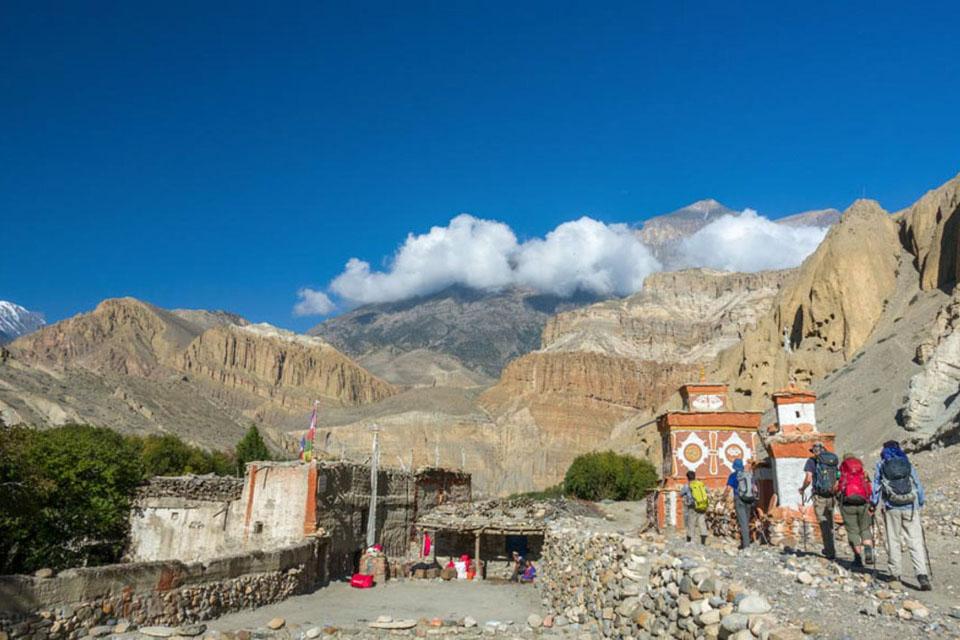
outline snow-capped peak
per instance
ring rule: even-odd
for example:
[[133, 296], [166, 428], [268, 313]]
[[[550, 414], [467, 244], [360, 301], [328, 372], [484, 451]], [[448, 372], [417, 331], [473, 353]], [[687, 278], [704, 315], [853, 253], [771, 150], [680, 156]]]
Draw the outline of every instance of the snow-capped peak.
[[30, 311], [21, 306], [11, 302], [0, 300], [0, 344], [9, 342], [21, 336], [34, 331], [45, 325], [44, 317], [42, 313]]

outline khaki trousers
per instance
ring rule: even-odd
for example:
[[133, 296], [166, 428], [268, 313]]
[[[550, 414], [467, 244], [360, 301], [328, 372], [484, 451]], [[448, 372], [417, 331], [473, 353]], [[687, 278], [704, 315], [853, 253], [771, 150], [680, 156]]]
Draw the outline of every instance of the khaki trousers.
[[915, 575], [929, 575], [920, 514], [920, 510], [915, 508], [905, 509], [884, 509], [884, 521], [886, 532], [886, 548], [888, 556], [888, 568], [891, 575], [900, 578], [902, 567], [902, 546], [905, 542], [909, 550]]
[[693, 506], [684, 506], [684, 520], [685, 536], [696, 541], [696, 535], [707, 536], [706, 514], [697, 512]]
[[814, 511], [818, 521], [824, 548], [824, 552], [826, 556], [835, 556], [834, 527], [834, 513], [836, 500], [832, 497], [825, 497], [814, 495], [813, 500]]

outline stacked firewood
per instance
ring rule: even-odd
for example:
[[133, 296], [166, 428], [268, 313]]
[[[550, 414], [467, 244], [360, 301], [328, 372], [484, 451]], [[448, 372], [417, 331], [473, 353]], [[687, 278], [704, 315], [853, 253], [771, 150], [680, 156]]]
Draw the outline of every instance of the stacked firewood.
[[709, 505], [706, 516], [708, 530], [714, 537], [739, 538], [739, 530], [733, 501], [725, 499], [722, 491], [712, 489], [709, 493]]
[[[739, 540], [740, 534], [735, 507], [732, 498], [725, 499], [722, 491], [715, 490], [710, 492], [710, 503], [706, 515], [708, 529], [713, 536]], [[769, 542], [773, 519], [770, 515], [755, 507], [750, 520], [751, 539], [757, 542]]]

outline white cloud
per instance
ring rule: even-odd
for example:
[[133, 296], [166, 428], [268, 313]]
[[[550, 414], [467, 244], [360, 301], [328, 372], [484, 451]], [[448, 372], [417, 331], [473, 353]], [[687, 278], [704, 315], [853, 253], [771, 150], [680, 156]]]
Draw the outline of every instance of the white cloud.
[[620, 224], [608, 225], [586, 217], [561, 224], [543, 239], [533, 239], [523, 244], [517, 258], [515, 282], [539, 290], [567, 296], [579, 289], [603, 295], [628, 295], [639, 290], [646, 276], [660, 269], [659, 263], [626, 225]]
[[645, 276], [659, 268], [659, 264], [626, 225], [608, 225], [586, 217], [562, 224], [542, 238], [519, 243], [513, 231], [505, 224], [461, 214], [444, 227], [434, 227], [424, 235], [409, 235], [385, 271], [371, 271], [370, 263], [354, 258], [349, 260], [344, 271], [331, 282], [330, 291], [352, 304], [394, 301], [435, 292], [456, 283], [479, 289], [497, 290], [512, 285], [527, 286], [542, 292], [567, 296], [580, 289], [604, 295], [626, 295], [639, 289]]
[[726, 215], [712, 222], [680, 242], [680, 266], [693, 267], [708, 267], [721, 270], [747, 272], [796, 267], [818, 247], [827, 232], [826, 228], [807, 226], [796, 227], [779, 224], [759, 215], [749, 208], [738, 215]]
[[[476, 289], [498, 290], [510, 286], [521, 286], [566, 297], [580, 289], [604, 296], [625, 296], [641, 290], [644, 277], [663, 268], [631, 228], [622, 224], [608, 224], [586, 217], [563, 223], [542, 237], [519, 242], [509, 225], [461, 213], [444, 226], [435, 226], [422, 235], [409, 234], [384, 270], [373, 270], [367, 261], [351, 257], [342, 273], [333, 279], [326, 290], [348, 306], [402, 300], [433, 293], [457, 283]], [[679, 243], [677, 263], [668, 268], [705, 267], [731, 271], [753, 271], [796, 266], [819, 245], [827, 230], [815, 227], [794, 227], [778, 224], [749, 209], [740, 214], [721, 217]], [[293, 311], [297, 315], [327, 315], [337, 307], [325, 292], [304, 288], [298, 292], [300, 299]]]
[[324, 292], [315, 290], [308, 288], [301, 288], [297, 293], [299, 300], [294, 307], [293, 312], [295, 316], [327, 315], [335, 310], [336, 306], [328, 296]]
[[420, 235], [409, 234], [405, 242], [396, 253], [387, 271], [371, 271], [369, 263], [355, 258], [349, 259], [344, 272], [331, 281], [330, 290], [346, 300], [357, 303], [386, 302], [431, 293], [457, 283], [480, 289], [498, 289], [513, 283], [514, 277], [511, 259], [518, 250], [517, 239], [510, 227], [500, 222], [479, 219], [467, 214], [461, 214], [451, 220], [447, 227], [433, 227], [428, 233]]

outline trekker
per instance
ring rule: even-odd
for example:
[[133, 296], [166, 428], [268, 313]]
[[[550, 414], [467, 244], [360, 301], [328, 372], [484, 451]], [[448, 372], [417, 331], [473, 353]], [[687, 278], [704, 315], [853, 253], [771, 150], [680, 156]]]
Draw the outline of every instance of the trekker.
[[849, 453], [844, 455], [843, 461], [840, 466], [840, 477], [837, 488], [837, 497], [840, 503], [840, 510], [849, 542], [854, 554], [854, 565], [858, 567], [875, 562], [872, 537], [873, 517], [870, 504], [872, 489], [870, 481], [864, 470], [862, 463], [855, 455]]
[[884, 442], [880, 460], [877, 464], [875, 480], [870, 502], [874, 511], [882, 498], [884, 510], [883, 516], [886, 533], [889, 580], [900, 580], [901, 571], [902, 542], [906, 542], [910, 552], [913, 568], [921, 591], [933, 590], [929, 578], [929, 568], [920, 510], [925, 505], [925, 493], [916, 471], [896, 440]]
[[744, 470], [744, 461], [739, 458], [733, 461], [733, 471], [729, 476], [724, 491], [725, 498], [732, 493], [741, 539], [740, 550], [747, 550], [750, 545], [750, 519], [751, 513], [757, 500], [757, 486], [752, 473]]
[[696, 472], [691, 470], [686, 473], [688, 483], [681, 488], [680, 494], [683, 499], [685, 533], [687, 542], [692, 542], [699, 531], [701, 545], [705, 545], [707, 536], [706, 514], [709, 504], [709, 500], [706, 488], [702, 481], [696, 480]]
[[829, 560], [835, 559], [834, 522], [834, 515], [836, 504], [836, 488], [839, 476], [839, 461], [836, 455], [829, 451], [820, 443], [815, 443], [809, 451], [814, 455], [806, 461], [804, 468], [805, 477], [799, 491], [803, 497], [808, 486], [812, 486], [814, 511], [819, 524], [823, 546], [822, 554]]

